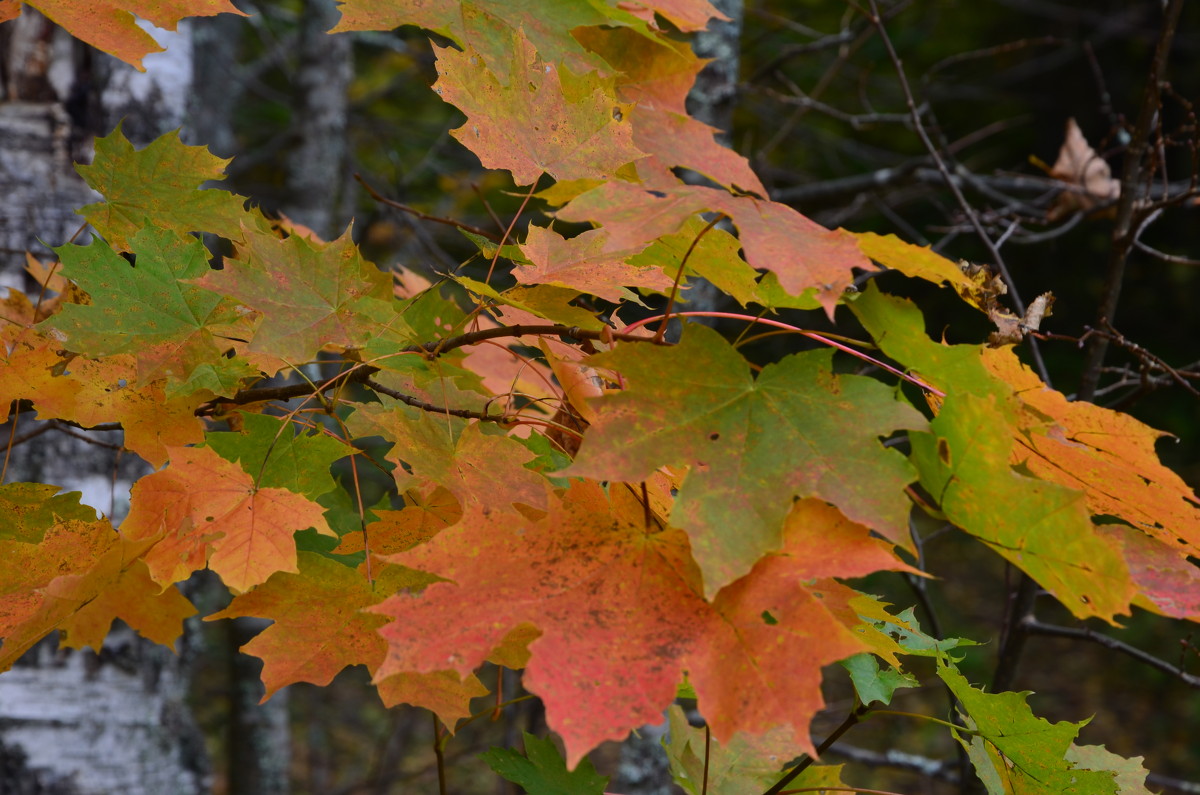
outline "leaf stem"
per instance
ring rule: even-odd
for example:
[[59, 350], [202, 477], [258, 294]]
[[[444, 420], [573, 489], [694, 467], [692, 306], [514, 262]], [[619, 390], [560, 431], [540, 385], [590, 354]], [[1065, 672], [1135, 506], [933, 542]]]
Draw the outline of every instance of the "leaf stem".
[[444, 749], [442, 739], [441, 727], [439, 719], [436, 714], [431, 713], [433, 724], [434, 737], [433, 748], [435, 755], [439, 789], [439, 795], [447, 795], [447, 789], [445, 767]]

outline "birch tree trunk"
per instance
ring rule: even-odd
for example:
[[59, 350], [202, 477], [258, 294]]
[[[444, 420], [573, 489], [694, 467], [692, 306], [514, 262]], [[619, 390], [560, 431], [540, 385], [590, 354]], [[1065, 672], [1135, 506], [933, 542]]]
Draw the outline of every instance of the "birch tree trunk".
[[[211, 789], [203, 745], [186, 706], [187, 670], [183, 659], [117, 625], [99, 652], [58, 650], [51, 638], [29, 651], [12, 670], [0, 675], [0, 792], [147, 795], [202, 793]], [[38, 239], [54, 245], [66, 243], [81, 227], [74, 209], [96, 198], [73, 170], [72, 160], [89, 161], [92, 135], [107, 131], [122, 117], [128, 137], [141, 142], [180, 125], [191, 78], [191, 51], [186, 33], [161, 34], [168, 52], [146, 58], [147, 73], [140, 73], [82, 46], [28, 6], [20, 17], [0, 28], [0, 234], [0, 275], [6, 285], [21, 285], [26, 249], [43, 256], [50, 254]], [[124, 511], [129, 485], [145, 468], [136, 457], [119, 455], [120, 434], [94, 434], [101, 447], [59, 434], [46, 434], [14, 450], [7, 474], [9, 480], [35, 480], [85, 492], [84, 501], [118, 517]], [[28, 431], [36, 421], [28, 416], [8, 419]]]

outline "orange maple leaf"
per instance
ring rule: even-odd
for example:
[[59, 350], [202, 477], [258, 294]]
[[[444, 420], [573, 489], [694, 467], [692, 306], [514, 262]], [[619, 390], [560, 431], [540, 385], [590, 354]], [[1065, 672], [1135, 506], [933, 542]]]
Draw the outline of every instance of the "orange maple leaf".
[[163, 540], [147, 553], [146, 562], [155, 581], [164, 584], [180, 581], [206, 565], [218, 573], [229, 587], [240, 592], [267, 580], [275, 571], [297, 572], [294, 532], [311, 527], [326, 535], [335, 535], [325, 522], [323, 507], [299, 494], [282, 488], [256, 487], [253, 476], [208, 448], [168, 448], [171, 465], [140, 480], [132, 488], [130, 513], [122, 525], [122, 533], [133, 539], [162, 536]]

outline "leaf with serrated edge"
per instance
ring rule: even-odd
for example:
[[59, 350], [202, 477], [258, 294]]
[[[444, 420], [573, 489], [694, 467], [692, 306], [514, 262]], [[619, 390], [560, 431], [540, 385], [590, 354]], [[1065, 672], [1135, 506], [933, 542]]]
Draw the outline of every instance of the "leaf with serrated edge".
[[911, 406], [897, 401], [894, 392], [881, 382], [861, 377], [834, 375], [830, 369], [831, 351], [799, 353], [764, 368], [755, 380], [744, 358], [712, 329], [689, 325], [680, 344], [671, 348], [625, 345], [588, 363], [620, 372], [628, 388], [592, 402], [597, 419], [588, 431], [576, 461], [563, 474], [629, 482], [643, 480], [660, 466], [689, 465], [671, 521], [687, 531], [709, 595], [746, 573], [762, 555], [779, 547], [783, 523], [796, 497], [816, 496], [838, 505], [849, 519], [870, 527], [896, 543], [907, 545], [909, 500], [903, 491], [916, 475], [898, 452], [884, 449], [879, 440], [900, 428], [921, 429], [926, 422]]
[[611, 501], [597, 483], [576, 482], [541, 521], [478, 510], [431, 540], [388, 560], [438, 574], [453, 582], [435, 583], [418, 595], [397, 594], [373, 609], [395, 620], [380, 631], [389, 642], [388, 658], [379, 675], [450, 665], [464, 675], [483, 662], [514, 628], [533, 624], [542, 634], [531, 643], [525, 682], [546, 703], [548, 724], [564, 738], [571, 766], [602, 740], [622, 738], [633, 727], [654, 720], [672, 699], [686, 669], [716, 738], [724, 743], [736, 731], [760, 733], [783, 723], [797, 727], [799, 749], [811, 751], [805, 726], [821, 705], [820, 667], [865, 648], [805, 582], [842, 573], [847, 563], [824, 566], [808, 559], [809, 544], [800, 538], [787, 538], [783, 552], [761, 559], [751, 575], [724, 589], [711, 604], [704, 600], [683, 532], [646, 526], [640, 491], [613, 484]]
[[235, 463], [225, 460], [209, 448], [170, 448], [171, 466], [142, 478], [132, 487], [130, 512], [122, 524], [122, 532], [133, 539], [166, 535], [145, 557], [154, 579], [164, 585], [187, 578], [193, 571], [208, 567], [217, 572], [228, 586], [240, 592], [265, 581], [276, 571], [296, 572], [295, 532], [312, 526], [325, 535], [334, 535], [324, 519], [322, 506], [297, 493], [285, 489], [255, 486], [254, 478]]

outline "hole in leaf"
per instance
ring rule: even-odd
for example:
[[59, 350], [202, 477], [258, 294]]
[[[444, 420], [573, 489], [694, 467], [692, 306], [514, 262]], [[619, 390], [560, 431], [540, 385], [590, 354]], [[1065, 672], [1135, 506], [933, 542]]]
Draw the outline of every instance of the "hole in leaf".
[[761, 615], [763, 621], [768, 625], [777, 625], [779, 622], [768, 610], [764, 610]]
[[612, 117], [615, 121], [620, 122], [623, 120], [623, 115], [619, 107], [613, 107], [612, 113]]
[[709, 434], [709, 440], [714, 441], [718, 440], [720, 438], [720, 434], [717, 432], [713, 432]]

